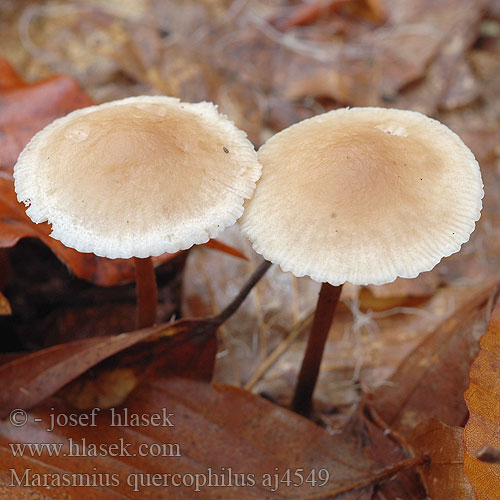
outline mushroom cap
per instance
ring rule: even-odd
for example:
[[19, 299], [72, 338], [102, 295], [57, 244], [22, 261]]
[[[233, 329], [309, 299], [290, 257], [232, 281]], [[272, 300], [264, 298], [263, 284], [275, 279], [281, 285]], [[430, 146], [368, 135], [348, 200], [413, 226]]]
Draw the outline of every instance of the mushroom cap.
[[47, 221], [52, 225], [52, 237], [77, 250], [111, 258], [148, 257], [189, 248], [194, 244], [204, 243], [237, 220], [243, 212], [244, 199], [252, 196], [261, 171], [256, 152], [244, 132], [238, 129], [210, 103], [183, 103], [177, 98], [158, 96], [139, 96], [80, 109], [56, 120], [35, 135], [22, 152], [14, 169], [15, 187], [19, 200], [28, 205], [27, 214], [36, 223]]
[[484, 191], [479, 166], [472, 153], [456, 134], [439, 122], [417, 112], [401, 110], [367, 107], [338, 109], [297, 123], [270, 138], [257, 152], [264, 169], [253, 198], [247, 202], [240, 225], [258, 253], [298, 277], [306, 275], [317, 281], [338, 285], [348, 282], [355, 284], [382, 284], [394, 281], [397, 277], [412, 278], [432, 268], [444, 257], [458, 251], [469, 238], [480, 215]]

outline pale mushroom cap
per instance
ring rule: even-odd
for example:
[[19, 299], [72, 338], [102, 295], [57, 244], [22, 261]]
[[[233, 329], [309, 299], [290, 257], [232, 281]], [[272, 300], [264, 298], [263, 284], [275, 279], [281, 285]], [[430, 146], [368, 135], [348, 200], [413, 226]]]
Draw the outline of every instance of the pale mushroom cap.
[[28, 205], [27, 214], [36, 223], [47, 221], [52, 225], [52, 236], [71, 248], [111, 258], [148, 257], [181, 250], [205, 242], [236, 221], [242, 215], [244, 199], [252, 196], [261, 171], [256, 152], [244, 133], [238, 129], [210, 103], [181, 103], [177, 98], [154, 96], [140, 96], [81, 109], [55, 121], [34, 136], [22, 152], [14, 169], [15, 187], [19, 200]]
[[439, 122], [417, 112], [378, 108], [353, 108], [335, 110], [295, 124], [270, 138], [258, 151], [263, 171], [254, 196], [246, 205], [240, 224], [256, 251], [298, 277], [306, 275], [317, 281], [338, 285], [347, 282], [354, 284], [385, 284], [399, 277], [411, 278], [434, 267], [442, 258], [458, 251], [473, 231], [482, 207], [483, 187], [479, 166], [472, 153], [456, 134]]

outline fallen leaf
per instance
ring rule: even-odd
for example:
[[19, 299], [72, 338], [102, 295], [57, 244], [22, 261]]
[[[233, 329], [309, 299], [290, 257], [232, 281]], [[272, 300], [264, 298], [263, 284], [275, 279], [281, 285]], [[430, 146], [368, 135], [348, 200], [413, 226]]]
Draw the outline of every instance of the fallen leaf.
[[[376, 461], [399, 460], [405, 457], [404, 449], [385, 439], [388, 432], [394, 432], [407, 443], [415, 427], [431, 418], [436, 418], [454, 426], [462, 425], [467, 415], [467, 409], [463, 400], [463, 395], [468, 379], [467, 375], [470, 364], [477, 350], [477, 332], [482, 330], [488, 320], [491, 301], [498, 291], [498, 285], [493, 284], [473, 289], [469, 288], [458, 294], [456, 290], [450, 297], [454, 303], [451, 311], [401, 363], [393, 375], [373, 393], [372, 400], [377, 413], [384, 423], [384, 428], [379, 430], [371, 429], [369, 442], [374, 443], [372, 456]], [[424, 500], [425, 495], [418, 492], [418, 478], [413, 470], [399, 476], [394, 481], [381, 486], [381, 498], [406, 498], [414, 500]], [[356, 433], [365, 433], [366, 423], [358, 416], [351, 425]]]
[[148, 337], [156, 330], [152, 329], [147, 329], [138, 332], [110, 337], [91, 338], [58, 345], [19, 357], [0, 366], [0, 378], [2, 385], [0, 392], [0, 417], [5, 417], [13, 408], [22, 407], [28, 409], [36, 405], [54, 393], [66, 384], [102, 360]]
[[[479, 98], [472, 104], [456, 110], [440, 113], [440, 119], [460, 135], [476, 156], [481, 164], [482, 170], [487, 172], [495, 169], [494, 165], [490, 165], [491, 159], [495, 161], [498, 155], [498, 145], [500, 138], [500, 127], [498, 118], [500, 110], [500, 104], [497, 99], [498, 93], [498, 83], [495, 77], [500, 69], [500, 53], [491, 52], [484, 50], [479, 50], [475, 48], [468, 53], [466, 61], [470, 65], [479, 86]], [[496, 195], [498, 191], [498, 180], [487, 178], [485, 184], [488, 188], [486, 190], [486, 196], [489, 190]]]
[[444, 35], [443, 26], [431, 21], [426, 24], [423, 30], [422, 25], [422, 19], [416, 18], [410, 22], [387, 26], [366, 34], [359, 42], [367, 54], [367, 60], [371, 57], [372, 71], [380, 75], [379, 92], [386, 100], [394, 97], [400, 89], [422, 77], [425, 73], [430, 62], [437, 54]]
[[488, 17], [493, 19], [500, 20], [500, 6], [496, 0], [486, 0], [486, 13]]
[[0, 80], [0, 169], [11, 171], [20, 152], [35, 133], [43, 128], [57, 118], [63, 116], [76, 109], [94, 104], [91, 98], [83, 91], [75, 80], [67, 76], [59, 75], [43, 81], [30, 84], [22, 81], [7, 61], [2, 60], [0, 66], [0, 73], [6, 73]]
[[431, 418], [436, 418], [446, 424], [456, 426], [464, 423], [467, 413], [467, 409], [463, 400], [463, 392], [467, 386], [469, 366], [477, 351], [477, 334], [489, 319], [490, 301], [498, 292], [498, 283], [493, 283], [478, 289], [473, 293], [469, 291], [464, 295], [462, 304], [433, 331], [422, 342], [401, 364], [399, 368], [386, 384], [376, 391], [373, 396], [377, 409], [387, 424], [405, 436], [409, 435], [418, 424]]
[[470, 384], [465, 396], [470, 415], [465, 427], [464, 436], [465, 455], [464, 464], [465, 472], [474, 489], [478, 500], [492, 500], [500, 498], [500, 469], [498, 464], [485, 462], [477, 458], [477, 453], [486, 446], [500, 448], [500, 302], [493, 313], [487, 331], [480, 340], [481, 349], [470, 370]]
[[468, 105], [474, 102], [480, 95], [480, 85], [469, 63], [464, 60], [459, 60], [456, 65], [453, 77], [441, 100], [440, 107], [442, 109], [454, 109]]
[[[183, 320], [150, 328], [108, 337], [89, 338], [55, 346], [18, 357], [0, 366], [0, 378], [2, 385], [0, 392], [0, 418], [4, 417], [15, 407], [32, 408], [91, 368], [106, 360], [92, 372], [75, 381], [65, 393], [67, 399], [79, 408], [88, 408], [91, 401], [99, 401], [101, 405], [107, 407], [120, 403], [147, 376], [163, 376], [182, 375], [211, 380], [216, 351], [215, 332], [222, 322], [217, 318], [208, 318], [201, 320]], [[121, 373], [123, 380], [114, 376], [114, 372]], [[126, 391], [120, 384], [125, 381]]]
[[420, 471], [429, 497], [435, 500], [449, 500], [450, 498], [464, 500], [476, 500], [471, 486], [464, 475], [462, 443], [463, 428], [447, 426], [435, 418], [428, 421], [423, 422], [416, 427], [411, 434], [410, 441], [418, 455], [426, 455], [431, 459], [428, 463], [421, 466]]
[[[7, 421], [0, 422], [0, 468], [4, 485], [12, 479], [15, 485], [27, 470], [25, 489], [34, 495], [40, 493], [50, 499], [75, 498], [107, 499], [112, 498], [163, 498], [165, 494], [179, 499], [198, 497], [206, 499], [264, 499], [307, 498], [316, 494], [325, 495], [330, 491], [370, 477], [374, 464], [337, 436], [331, 436], [324, 430], [303, 418], [239, 389], [183, 379], [171, 379], [149, 382], [131, 396], [125, 407], [113, 409], [116, 426], [111, 426], [111, 411], [96, 410], [95, 426], [77, 425], [57, 425], [49, 432], [53, 416], [60, 415], [60, 424], [72, 411], [55, 399], [29, 413], [26, 426], [16, 428]], [[76, 474], [93, 474], [102, 474], [93, 487], [57, 486], [52, 482], [51, 488], [35, 484], [37, 474], [49, 474], [49, 484], [57, 476]], [[38, 456], [12, 457], [18, 444], [43, 442], [61, 447], [62, 456], [51, 456], [43, 452]], [[166, 415], [165, 426], [157, 425], [127, 426], [124, 420], [125, 411], [128, 415], [139, 414], [150, 420], [154, 414]], [[88, 456], [93, 443], [113, 452], [112, 444], [121, 442], [131, 456]], [[219, 487], [200, 486], [197, 494], [193, 476], [200, 481], [211, 473], [219, 475]], [[347, 500], [369, 500], [372, 488], [370, 484], [367, 488], [348, 493], [341, 498]], [[275, 492], [271, 481], [265, 482], [265, 473], [271, 480], [276, 473], [280, 479], [287, 470], [291, 471], [289, 484], [277, 482]], [[172, 473], [181, 474], [178, 487], [172, 487]], [[112, 474], [117, 475], [114, 484], [99, 482]], [[150, 481], [156, 473], [156, 485], [141, 484], [141, 480]], [[77, 445], [84, 456], [68, 456], [71, 449], [75, 455]], [[91, 414], [77, 414], [83, 416], [82, 423], [91, 418]], [[313, 469], [316, 476], [316, 486], [311, 485]], [[86, 444], [86, 453], [82, 449], [83, 438]], [[222, 476], [227, 486], [221, 487]], [[120, 426], [116, 414], [123, 420]]]
[[[400, 443], [394, 439], [390, 430], [384, 425], [375, 424], [366, 414], [363, 405], [358, 407], [341, 433], [347, 441], [356, 443], [357, 449], [362, 450], [365, 455], [375, 461], [379, 467], [388, 467], [392, 464], [412, 457], [408, 443]], [[388, 499], [425, 500], [427, 495], [416, 469], [403, 471], [390, 481], [380, 485], [378, 489], [379, 493], [373, 498], [379, 500]]]
[[471, 48], [478, 36], [478, 29], [482, 14], [482, 1], [472, 2], [468, 0], [444, 0], [436, 9], [419, 12], [417, 16], [426, 32], [431, 27], [439, 32], [440, 42], [440, 47], [430, 65], [421, 76], [421, 80], [401, 90], [398, 96], [393, 96], [392, 105], [397, 107], [416, 110], [432, 116], [441, 107], [445, 108], [454, 105], [471, 102], [477, 91], [476, 84], [472, 75], [468, 72], [468, 76], [472, 77], [472, 81], [463, 86], [466, 82], [455, 82], [463, 77], [466, 71], [463, 66], [464, 54]]
[[149, 337], [110, 357], [63, 388], [60, 395], [78, 409], [88, 409], [97, 406], [103, 409], [121, 405], [134, 389], [145, 380], [156, 380], [175, 376], [211, 382], [213, 374], [217, 349], [217, 339], [215, 333], [219, 323], [208, 320], [183, 320], [166, 326]]
[[26, 85], [26, 83], [15, 70], [11, 64], [7, 60], [0, 58], [0, 92], [10, 88], [22, 86]]
[[78, 380], [66, 393], [66, 398], [79, 407], [87, 407], [91, 401], [99, 401], [103, 405], [119, 404], [146, 377], [164, 377], [182, 374], [188, 377], [212, 379], [216, 350], [216, 330], [233, 315], [271, 265], [265, 260], [252, 274], [235, 298], [218, 314], [202, 319], [186, 319], [111, 337], [90, 338], [55, 346], [12, 359], [0, 366], [0, 380], [5, 386], [0, 391], [0, 418], [16, 407], [32, 408], [83, 373], [105, 360], [96, 371]]

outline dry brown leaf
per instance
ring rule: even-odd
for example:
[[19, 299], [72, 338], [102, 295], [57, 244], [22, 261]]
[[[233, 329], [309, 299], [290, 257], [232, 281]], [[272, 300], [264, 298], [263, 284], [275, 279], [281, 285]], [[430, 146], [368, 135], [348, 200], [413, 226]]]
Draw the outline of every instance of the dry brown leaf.
[[[471, 361], [477, 350], [478, 332], [483, 330], [488, 319], [491, 303], [490, 299], [499, 287], [490, 285], [479, 288], [466, 288], [460, 293], [456, 290], [449, 296], [453, 303], [453, 307], [433, 330], [426, 337], [400, 364], [396, 372], [373, 395], [373, 404], [384, 423], [380, 432], [371, 431], [370, 438], [374, 445], [373, 456], [377, 461], [396, 460], [401, 459], [405, 456], [403, 450], [408, 446], [407, 442], [415, 426], [434, 417], [455, 426], [461, 425], [466, 417], [467, 411], [463, 398], [463, 391], [467, 384], [467, 375]], [[412, 471], [399, 476], [392, 482], [381, 486], [381, 498], [403, 498], [423, 500], [425, 495], [418, 492], [418, 477]], [[385, 429], [390, 429], [403, 438], [403, 447], [391, 445], [385, 434]], [[351, 425], [355, 434], [367, 432], [364, 425], [359, 425], [359, 415]]]
[[57, 118], [65, 115], [73, 110], [93, 104], [92, 100], [85, 93], [74, 79], [66, 76], [56, 76], [49, 79], [31, 84], [22, 81], [7, 61], [0, 59], [0, 73], [4, 74], [0, 79], [0, 168], [10, 172], [14, 165], [20, 152], [35, 133]]
[[[478, 28], [482, 15], [482, 2], [465, 0], [445, 0], [433, 9], [424, 10], [416, 16], [425, 32], [431, 27], [439, 33], [441, 45], [430, 65], [425, 72], [421, 74], [421, 80], [403, 90], [393, 103], [396, 107], [412, 109], [430, 115], [435, 114], [439, 107], [446, 107], [454, 104], [469, 103], [477, 91], [475, 81], [469, 82], [464, 88], [455, 80], [462, 78], [464, 74], [463, 62], [465, 53], [471, 48], [478, 36]], [[426, 2], [419, 3], [420, 7]]]
[[488, 16], [489, 17], [495, 19], [500, 20], [500, 6], [496, 0], [487, 0], [486, 3], [486, 12]]
[[482, 329], [489, 318], [490, 300], [498, 291], [497, 283], [478, 288], [473, 294], [470, 289], [464, 295], [462, 304], [433, 331], [424, 340], [401, 364], [396, 372], [385, 385], [374, 393], [374, 399], [377, 409], [387, 424], [407, 437], [419, 423], [430, 418], [436, 418], [449, 425], [459, 425], [463, 423], [467, 414], [463, 393], [467, 386], [469, 366], [477, 351], [477, 332]]
[[13, 408], [20, 407], [28, 409], [36, 405], [54, 393], [70, 381], [104, 359], [152, 335], [155, 329], [148, 329], [137, 332], [110, 337], [91, 338], [58, 345], [16, 358], [0, 366], [0, 379], [2, 383], [2, 388], [0, 392], [0, 416], [5, 417]]
[[285, 31], [292, 29], [298, 26], [303, 26], [312, 24], [321, 20], [328, 20], [336, 14], [344, 12], [350, 17], [355, 17], [376, 22], [382, 22], [386, 16], [380, 7], [377, 0], [317, 0], [312, 2], [291, 7], [285, 10], [285, 15], [281, 16], [278, 14], [276, 19], [270, 22], [280, 30]]
[[486, 446], [500, 447], [500, 306], [500, 302], [493, 312], [487, 332], [480, 340], [481, 349], [471, 368], [470, 375], [470, 385], [465, 396], [470, 415], [466, 425], [464, 434], [465, 456], [464, 462], [465, 472], [474, 489], [478, 500], [495, 500], [500, 498], [500, 465], [493, 463], [489, 463], [479, 460], [475, 455]]
[[[441, 419], [455, 426], [462, 424], [466, 416], [467, 412], [463, 398], [463, 391], [466, 387], [468, 370], [477, 348], [477, 333], [483, 329], [488, 319], [491, 304], [490, 297], [494, 296], [498, 288], [497, 284], [465, 291], [460, 294], [456, 291], [451, 297], [456, 301], [450, 315], [445, 317], [440, 323], [403, 361], [392, 377], [374, 392], [372, 403], [383, 423], [381, 430], [372, 428], [357, 412], [354, 420], [349, 427], [351, 434], [364, 436], [365, 447], [371, 448], [371, 456], [378, 462], [396, 461], [405, 458], [404, 451], [415, 427], [433, 417]], [[403, 498], [423, 500], [426, 494], [419, 493], [417, 475], [412, 471], [397, 477], [394, 481], [381, 486], [381, 498]], [[387, 438], [387, 429], [395, 432], [402, 440], [403, 447], [392, 444]]]
[[182, 320], [166, 326], [149, 337], [129, 348], [122, 351], [100, 363], [62, 389], [60, 395], [78, 409], [88, 409], [97, 406], [104, 409], [122, 404], [132, 391], [144, 380], [156, 380], [175, 376], [211, 382], [213, 374], [217, 350], [217, 340], [215, 332], [219, 323], [208, 320]]
[[[363, 451], [365, 455], [376, 461], [379, 467], [386, 467], [411, 457], [407, 442], [402, 446], [394, 439], [385, 425], [376, 424], [368, 417], [364, 407], [359, 407], [343, 431], [346, 440], [353, 441], [357, 444], [357, 448]], [[379, 486], [380, 494], [374, 495], [374, 500], [394, 499], [415, 500], [425, 500], [427, 495], [415, 468], [399, 474], [390, 481]]]
[[[371, 476], [374, 464], [337, 436], [331, 436], [324, 430], [305, 419], [246, 392], [233, 388], [180, 379], [170, 379], [150, 382], [134, 393], [123, 407], [113, 409], [116, 415], [139, 413], [147, 418], [163, 411], [170, 419], [162, 420], [173, 427], [146, 425], [140, 427], [110, 426], [110, 411], [96, 411], [96, 426], [70, 425], [57, 426], [50, 433], [52, 415], [69, 415], [72, 411], [55, 399], [29, 413], [27, 425], [16, 427], [6, 421], [0, 422], [0, 469], [4, 489], [13, 477], [12, 468], [20, 479], [29, 468], [30, 484], [25, 488], [37, 498], [101, 500], [115, 498], [165, 498], [186, 499], [191, 498], [240, 500], [253, 499], [304, 499], [316, 494], [326, 495], [329, 491]], [[55, 457], [42, 452], [40, 457], [13, 457], [10, 444], [37, 443], [46, 442], [61, 446], [61, 452], [69, 454], [69, 439], [73, 439], [73, 449], [85, 439], [87, 452], [94, 442], [108, 450], [113, 443], [124, 442], [123, 446], [132, 456], [67, 456]], [[50, 479], [63, 474], [116, 474], [118, 485], [103, 487], [98, 478], [96, 487], [91, 488], [68, 486], [47, 488], [35, 485], [36, 475], [46, 473]], [[309, 475], [312, 469], [328, 478], [323, 487], [304, 482], [302, 486], [281, 483], [275, 492], [263, 482], [264, 474], [284, 474], [290, 469], [292, 481], [300, 481], [300, 474]], [[232, 474], [233, 487], [201, 487], [197, 494], [189, 484], [190, 474], [209, 475], [209, 470], [226, 478]], [[140, 480], [141, 474], [144, 479], [159, 473], [157, 486], [139, 486], [136, 491], [126, 481]], [[342, 500], [369, 500], [372, 486], [343, 495]], [[187, 477], [186, 485], [159, 487], [163, 481], [171, 481], [173, 472]], [[247, 487], [235, 486], [235, 474], [245, 474]], [[163, 444], [167, 457], [152, 456]], [[248, 479], [252, 473], [254, 481]]]
[[[500, 53], [475, 49], [468, 52], [466, 60], [470, 65], [479, 85], [480, 98], [472, 105], [449, 112], [442, 113], [440, 117], [445, 123], [458, 133], [472, 150], [479, 160], [483, 170], [487, 171], [495, 167], [489, 165], [490, 161], [498, 156], [498, 146], [500, 135], [500, 126], [498, 118], [500, 111], [500, 104], [498, 100], [498, 81], [496, 76], [500, 70]], [[498, 197], [498, 179], [485, 179], [486, 195], [490, 191]]]
[[216, 348], [215, 331], [221, 322], [210, 318], [205, 320], [185, 320], [109, 337], [90, 338], [55, 346], [18, 357], [0, 366], [0, 378], [2, 385], [0, 392], [0, 416], [4, 417], [13, 409], [18, 407], [30, 409], [91, 368], [110, 358], [108, 362], [98, 366], [95, 371], [75, 381], [66, 391], [66, 399], [81, 408], [88, 408], [91, 401], [98, 401], [102, 407], [121, 403], [142, 379], [148, 376], [158, 377], [163, 376], [182, 375], [209, 380], [212, 374]]
[[218, 328], [233, 315], [270, 266], [270, 262], [263, 262], [252, 274], [238, 294], [219, 314], [197, 320], [186, 319], [111, 337], [96, 337], [55, 346], [8, 360], [0, 368], [0, 379], [4, 384], [4, 391], [0, 390], [0, 417], [17, 407], [32, 408], [83, 373], [105, 360], [94, 372], [82, 377], [65, 391], [66, 399], [81, 407], [87, 407], [98, 400], [102, 407], [120, 404], [141, 380], [148, 377], [161, 378], [182, 374], [187, 377], [210, 380], [213, 372], [217, 345], [215, 334]]
[[452, 110], [473, 103], [480, 95], [480, 85], [469, 63], [465, 60], [459, 59], [454, 70], [454, 75], [452, 80], [441, 100], [440, 107], [442, 109], [448, 109]]
[[462, 441], [463, 428], [447, 426], [435, 418], [428, 421], [423, 422], [415, 428], [410, 437], [410, 441], [418, 455], [426, 455], [430, 458], [430, 462], [421, 466], [420, 471], [429, 497], [435, 500], [450, 500], [450, 498], [464, 500], [476, 500], [471, 486], [464, 475]]

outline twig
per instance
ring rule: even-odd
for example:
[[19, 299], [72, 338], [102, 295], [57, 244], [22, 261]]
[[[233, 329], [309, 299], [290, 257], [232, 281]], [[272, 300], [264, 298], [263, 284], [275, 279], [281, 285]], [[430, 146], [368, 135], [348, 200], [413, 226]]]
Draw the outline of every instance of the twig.
[[[246, 298], [253, 288], [263, 276], [272, 264], [270, 261], [263, 261], [250, 277], [235, 298], [230, 302], [228, 306], [219, 313], [209, 319], [211, 324], [216, 328], [218, 328], [234, 314], [241, 304]], [[210, 286], [209, 291], [210, 293]]]
[[368, 477], [356, 481], [348, 485], [343, 486], [330, 491], [319, 494], [302, 499], [303, 500], [331, 500], [339, 496], [352, 491], [369, 486], [379, 484], [389, 479], [400, 472], [414, 468], [430, 461], [428, 456], [421, 456], [403, 460], [381, 470]]
[[[213, 335], [216, 329], [218, 328], [235, 313], [239, 306], [245, 299], [255, 285], [262, 277], [272, 264], [268, 261], [264, 261], [249, 278], [236, 297], [222, 312], [214, 316], [201, 319], [185, 319], [172, 323], [165, 323], [149, 329], [151, 333], [147, 340], [153, 341], [163, 337], [171, 328], [175, 324], [179, 325], [198, 324], [200, 327], [187, 332], [186, 336], [188, 341], [198, 338], [203, 338], [209, 335]], [[166, 336], [179, 336], [174, 333], [170, 333]], [[182, 339], [181, 343], [185, 342]]]
[[385, 421], [378, 412], [371, 400], [367, 399], [367, 394], [365, 391], [365, 396], [361, 404], [362, 404], [363, 410], [367, 411], [370, 418], [383, 432], [394, 440], [399, 447], [411, 457], [415, 457], [415, 454], [412, 447], [404, 437], [397, 431], [391, 428], [389, 424], [385, 422]]
[[233, 301], [220, 313], [213, 318], [214, 323], [219, 325], [223, 323], [233, 315], [241, 304], [245, 299], [253, 288], [267, 271], [272, 264], [273, 263], [264, 260], [248, 280]]
[[262, 302], [261, 298], [261, 294], [258, 286], [256, 286], [254, 296], [256, 316], [258, 327], [258, 335], [257, 340], [258, 338], [259, 359], [264, 360], [267, 354], [267, 339], [266, 330], [264, 322]]
[[[223, 324], [219, 328], [219, 334], [224, 348], [228, 352], [235, 379], [235, 384], [237, 387], [241, 387], [241, 376], [238, 364], [229, 340], [229, 333], [227, 329]], [[203, 276], [210, 300], [212, 309], [214, 315], [217, 315], [221, 312], [216, 299], [215, 294], [208, 275], [204, 268], [202, 268], [201, 273]]]

